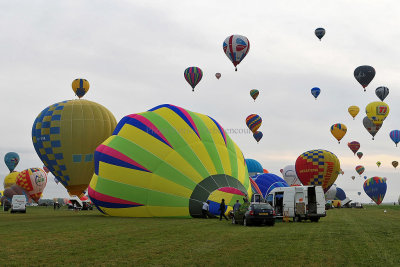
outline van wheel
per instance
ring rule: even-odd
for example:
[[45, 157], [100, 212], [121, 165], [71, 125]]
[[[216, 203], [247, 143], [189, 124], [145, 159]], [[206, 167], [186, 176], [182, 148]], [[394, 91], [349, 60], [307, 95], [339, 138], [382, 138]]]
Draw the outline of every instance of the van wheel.
[[318, 222], [320, 218], [318, 217], [313, 217], [309, 219], [311, 220], [309, 221], [314, 222]]
[[274, 226], [275, 224], [275, 220], [273, 221], [267, 222], [267, 225], [270, 226]]

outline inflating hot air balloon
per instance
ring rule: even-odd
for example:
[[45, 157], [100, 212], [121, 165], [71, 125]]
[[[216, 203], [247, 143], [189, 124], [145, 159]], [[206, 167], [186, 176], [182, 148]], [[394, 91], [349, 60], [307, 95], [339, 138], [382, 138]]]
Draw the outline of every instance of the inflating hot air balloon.
[[352, 180], [355, 180], [355, 176], [351, 176]]
[[78, 96], [78, 98], [82, 98], [88, 91], [90, 87], [90, 85], [88, 81], [86, 79], [78, 78], [79, 79], [75, 79], [72, 83], [72, 88], [75, 93], [76, 96]]
[[262, 123], [262, 120], [260, 116], [256, 114], [250, 114], [246, 119], [246, 124], [250, 130], [254, 133], [258, 130]]
[[365, 181], [367, 178], [367, 176], [364, 176]]
[[237, 199], [242, 200], [244, 195], [251, 196], [252, 188], [242, 152], [217, 122], [209, 116], [197, 113], [172, 105], [159, 105], [146, 112], [125, 116], [117, 125], [112, 136], [97, 147], [94, 160], [95, 172], [88, 188], [89, 197], [92, 201], [103, 214], [114, 216], [135, 217], [202, 217], [202, 204], [217, 190], [220, 197], [224, 198], [227, 205], [232, 205]]
[[365, 170], [364, 166], [360, 165], [359, 165], [355, 167], [356, 172], [361, 176], [361, 175], [364, 171]]
[[110, 136], [116, 125], [116, 121], [112, 113], [102, 105], [86, 100], [80, 99], [60, 102], [52, 105], [43, 110], [37, 117], [33, 125], [32, 132], [32, 138], [35, 149], [42, 162], [63, 185], [71, 195], [81, 195], [84, 190], [86, 190], [93, 175], [95, 167], [93, 163], [94, 152], [97, 146]]
[[374, 68], [370, 66], [366, 65], [365, 65], [357, 67], [354, 71], [354, 76], [357, 81], [361, 84], [364, 89], [365, 92], [367, 90], [365, 89], [373, 79], [376, 73]]
[[315, 31], [315, 35], [319, 38], [320, 42], [322, 38], [325, 34], [325, 29], [323, 28], [317, 28]]
[[192, 91], [194, 91], [194, 89], [199, 82], [201, 81], [203, 74], [202, 70], [198, 67], [188, 67], [184, 72], [184, 76], [186, 80], [190, 85], [192, 87]]
[[16, 180], [16, 184], [25, 190], [26, 190], [32, 200], [33, 199], [36, 203], [39, 200], [46, 185], [47, 181], [47, 176], [45, 172], [41, 169], [39, 168], [31, 168], [20, 172]]
[[369, 119], [377, 126], [381, 125], [388, 115], [390, 110], [388, 105], [384, 102], [376, 101], [377, 102], [372, 102], [367, 105], [366, 108], [366, 114]]
[[311, 94], [315, 97], [315, 101], [319, 95], [321, 90], [319, 89], [321, 88], [315, 87], [311, 89]]
[[336, 180], [340, 167], [340, 163], [338, 159], [335, 154], [326, 150], [316, 149], [305, 152], [298, 157], [295, 164], [296, 170], [297, 175], [303, 185], [318, 185], [322, 186], [325, 193]]
[[360, 109], [359, 108], [358, 106], [350, 106], [348, 109], [349, 114], [353, 117], [353, 121], [357, 115], [358, 114]]
[[399, 163], [398, 161], [392, 161], [392, 166], [396, 169]]
[[237, 66], [244, 58], [248, 53], [250, 48], [250, 44], [248, 39], [244, 36], [238, 35], [232, 35], [227, 37], [223, 43], [223, 50], [226, 55], [231, 61], [235, 67], [235, 71], [237, 71]]
[[5, 200], [9, 201], [11, 204], [12, 200], [12, 197], [15, 195], [24, 195], [26, 199], [27, 203], [29, 200], [29, 196], [27, 192], [22, 188], [19, 186], [15, 184], [5, 189], [1, 198], [1, 203], [4, 203]]
[[353, 142], [349, 142], [348, 145], [348, 146], [354, 154], [355, 155], [357, 151], [358, 151], [360, 147], [360, 143], [356, 141], [351, 141]]
[[280, 177], [274, 174], [269, 173], [267, 174], [262, 174], [257, 176], [254, 180], [258, 186], [262, 193], [262, 196], [265, 198], [274, 188], [279, 187], [289, 187], [285, 180], [284, 180]]
[[382, 202], [386, 193], [387, 187], [386, 181], [384, 181], [381, 177], [377, 177], [375, 176], [365, 181], [363, 187], [366, 194], [379, 206]]
[[4, 159], [5, 163], [8, 168], [11, 174], [14, 170], [18, 164], [20, 159], [18, 154], [15, 152], [9, 152], [5, 155]]
[[366, 129], [372, 136], [372, 140], [374, 140], [374, 137], [381, 127], [381, 125], [375, 125], [366, 115], [363, 120], [363, 124]]
[[257, 143], [262, 139], [263, 135], [264, 134], [260, 131], [256, 131], [253, 135], [254, 139], [258, 142]]
[[256, 89], [252, 89], [250, 92], [251, 97], [255, 100], [253, 101], [255, 101], [259, 94], [259, 91]]
[[337, 189], [337, 187], [334, 183], [330, 188], [325, 194], [325, 199], [328, 200], [334, 200], [336, 195]]
[[382, 101], [387, 97], [389, 93], [389, 89], [387, 87], [381, 86], [377, 88], [376, 87], [375, 93], [378, 98]]
[[346, 194], [343, 189], [342, 189], [338, 187], [337, 186], [336, 191], [335, 200], [340, 200], [342, 201], [346, 199]]
[[14, 185], [15, 183], [16, 185], [16, 179], [19, 173], [19, 172], [14, 171], [10, 173], [4, 178], [3, 187], [4, 185], [4, 189], [8, 188]]
[[247, 166], [248, 172], [250, 176], [255, 176], [261, 173], [264, 173], [262, 165], [257, 160], [251, 159], [245, 159], [246, 164]]
[[338, 123], [331, 126], [330, 130], [332, 134], [338, 141], [339, 144], [341, 142], [339, 141], [343, 138], [347, 131], [347, 127], [344, 124]]
[[361, 152], [357, 152], [357, 155], [359, 159], [361, 159], [363, 155], [363, 153]]
[[290, 185], [288, 186], [300, 186], [302, 185], [296, 173], [296, 169], [295, 165], [286, 165], [282, 170], [283, 179]]
[[395, 144], [397, 148], [397, 145], [400, 141], [400, 131], [398, 130], [392, 130], [389, 135], [390, 135], [390, 137]]
[[216, 73], [215, 75], [217, 79], [220, 79], [221, 75], [221, 73]]
[[378, 169], [381, 165], [381, 162], [379, 161], [377, 161], [376, 164], [378, 167]]

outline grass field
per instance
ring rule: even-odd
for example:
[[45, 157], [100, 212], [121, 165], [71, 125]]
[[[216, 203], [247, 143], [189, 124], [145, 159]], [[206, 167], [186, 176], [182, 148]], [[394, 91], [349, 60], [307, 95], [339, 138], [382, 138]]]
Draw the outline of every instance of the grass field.
[[317, 223], [306, 222], [294, 223], [277, 223], [272, 227], [261, 226], [245, 227], [213, 219], [131, 218], [104, 217], [97, 211], [82, 211], [76, 212], [63, 209], [55, 211], [49, 207], [29, 207], [26, 214], [11, 214], [0, 211], [0, 266], [41, 266], [45, 265], [58, 266], [144, 266], [148, 265], [169, 266], [296, 266], [400, 266], [400, 206], [367, 206], [366, 209], [337, 209], [327, 211], [328, 215]]

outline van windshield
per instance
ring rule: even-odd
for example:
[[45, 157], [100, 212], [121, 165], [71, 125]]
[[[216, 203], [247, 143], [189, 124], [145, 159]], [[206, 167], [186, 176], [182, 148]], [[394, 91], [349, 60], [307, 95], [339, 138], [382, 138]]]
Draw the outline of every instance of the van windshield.
[[253, 208], [258, 210], [259, 209], [272, 209], [272, 206], [270, 204], [266, 203], [261, 203], [263, 204], [255, 204], [254, 203]]

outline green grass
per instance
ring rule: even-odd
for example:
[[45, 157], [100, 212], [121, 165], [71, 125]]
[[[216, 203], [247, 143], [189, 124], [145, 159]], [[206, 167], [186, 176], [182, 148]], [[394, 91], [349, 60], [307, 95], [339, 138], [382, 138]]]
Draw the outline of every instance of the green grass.
[[400, 266], [400, 206], [385, 206], [377, 207], [367, 206], [366, 209], [337, 209], [327, 211], [328, 215], [317, 223], [306, 222], [296, 223], [277, 223], [272, 227], [244, 227], [213, 219], [131, 218], [103, 217], [98, 211], [85, 211], [75, 212], [64, 209], [55, 211], [51, 208], [39, 207], [29, 207], [26, 214], [13, 214], [0, 212], [0, 266], [41, 266], [45, 265], [58, 266], [144, 266], [148, 265], [167, 266], [278, 266]]

